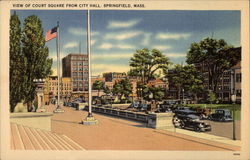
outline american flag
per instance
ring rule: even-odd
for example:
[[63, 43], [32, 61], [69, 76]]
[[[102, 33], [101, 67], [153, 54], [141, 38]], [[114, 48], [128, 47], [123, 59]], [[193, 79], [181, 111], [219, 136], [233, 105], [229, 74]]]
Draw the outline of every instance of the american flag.
[[52, 39], [57, 37], [57, 27], [52, 28], [51, 30], [47, 31], [45, 40], [46, 42]]

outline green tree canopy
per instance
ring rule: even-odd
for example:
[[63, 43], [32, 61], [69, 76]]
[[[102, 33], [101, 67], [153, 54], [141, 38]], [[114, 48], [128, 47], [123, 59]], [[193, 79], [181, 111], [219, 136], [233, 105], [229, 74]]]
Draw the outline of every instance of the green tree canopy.
[[[156, 101], [162, 101], [165, 96], [165, 89], [160, 87], [148, 87], [148, 88], [144, 90], [146, 94], [144, 94], [144, 99], [148, 101], [152, 101], [150, 100], [152, 99]], [[149, 96], [153, 95], [152, 96], [152, 97]]]
[[168, 78], [169, 83], [174, 84], [174, 85], [177, 89], [178, 93], [178, 99], [180, 99], [180, 95], [183, 88], [185, 91], [189, 91], [189, 93], [192, 93], [197, 99], [197, 94], [201, 92], [203, 89], [203, 78], [200, 72], [199, 73], [193, 65], [181, 65], [177, 64], [174, 68], [168, 71], [168, 73], [165, 73], [167, 78]]
[[98, 98], [99, 96], [100, 89], [101, 90], [105, 89], [104, 88], [104, 82], [99, 80], [95, 81], [93, 84], [93, 88], [94, 90], [98, 90]]
[[216, 92], [217, 86], [219, 79], [225, 70], [227, 70], [239, 62], [239, 61], [241, 57], [241, 53], [237, 50], [233, 49], [233, 46], [228, 45], [223, 39], [218, 40], [210, 38], [205, 38], [205, 39], [201, 41], [198, 43], [192, 43], [189, 50], [187, 54], [187, 58], [186, 62], [189, 64], [199, 65], [203, 67], [199, 67], [204, 71], [207, 71], [208, 75], [209, 90]]
[[162, 70], [164, 71], [168, 69], [168, 68], [171, 63], [169, 59], [169, 58], [162, 54], [162, 52], [156, 49], [150, 50], [146, 48], [140, 50], [136, 50], [136, 52], [130, 60], [130, 64], [131, 70], [130, 68], [129, 75], [132, 76], [136, 76], [140, 78], [140, 80], [143, 84], [147, 84], [150, 80], [154, 79], [155, 76], [157, 76], [156, 73], [157, 71]]
[[14, 13], [10, 19], [10, 44], [9, 42], [10, 48], [9, 52], [10, 58], [10, 69], [9, 73], [10, 87], [10, 111], [13, 112], [16, 105], [18, 103], [23, 99], [23, 92], [24, 86], [23, 71], [25, 66], [23, 56], [21, 52], [21, 24], [18, 16], [15, 11]]
[[[25, 63], [27, 67], [24, 71], [25, 85], [25, 100], [26, 102], [30, 102], [34, 100], [35, 92], [35, 86], [33, 82], [33, 80], [38, 79], [43, 79], [47, 77], [47, 76], [51, 74], [52, 59], [48, 59], [48, 53], [49, 53], [48, 49], [45, 45], [45, 39], [43, 33], [42, 23], [40, 19], [35, 15], [32, 15], [27, 17], [24, 21], [23, 35], [22, 40], [22, 46], [23, 44], [22, 52], [24, 55]], [[30, 112], [30, 105], [28, 105], [28, 109]]]
[[120, 81], [115, 83], [113, 87], [112, 94], [113, 92], [113, 94], [118, 96], [118, 97], [120, 101], [122, 96], [123, 96], [127, 99], [132, 92], [132, 85], [129, 80], [130, 79], [124, 79]]

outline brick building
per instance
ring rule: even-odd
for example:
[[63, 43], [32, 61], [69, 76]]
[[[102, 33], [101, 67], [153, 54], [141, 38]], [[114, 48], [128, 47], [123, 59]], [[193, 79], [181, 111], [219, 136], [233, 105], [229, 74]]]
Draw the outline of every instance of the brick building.
[[[45, 81], [44, 89], [45, 101], [46, 102], [51, 102], [52, 99], [57, 99], [58, 93], [58, 77], [56, 76], [49, 76]], [[63, 77], [62, 79], [61, 77], [60, 94], [60, 98], [64, 100], [66, 100], [70, 98], [72, 91], [72, 83], [70, 78], [68, 77]]]
[[88, 55], [84, 54], [75, 54], [71, 53], [62, 59], [62, 67], [63, 77], [70, 77], [72, 81], [72, 92], [79, 92], [88, 91]]

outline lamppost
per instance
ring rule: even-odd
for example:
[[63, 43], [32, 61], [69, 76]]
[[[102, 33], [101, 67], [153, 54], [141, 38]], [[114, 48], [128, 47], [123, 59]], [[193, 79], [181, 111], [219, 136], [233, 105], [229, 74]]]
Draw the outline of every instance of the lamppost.
[[183, 94], [182, 92], [183, 103], [184, 105], [184, 87], [182, 90]]
[[236, 96], [234, 93], [231, 97], [231, 98], [233, 105], [233, 140], [236, 140], [235, 127], [235, 108]]
[[236, 100], [235, 87], [235, 69], [232, 69], [231, 72], [231, 76], [232, 74], [231, 79], [231, 88], [232, 86], [231, 94], [232, 92], [231, 98], [233, 105], [233, 140], [236, 140], [235, 129], [235, 104]]

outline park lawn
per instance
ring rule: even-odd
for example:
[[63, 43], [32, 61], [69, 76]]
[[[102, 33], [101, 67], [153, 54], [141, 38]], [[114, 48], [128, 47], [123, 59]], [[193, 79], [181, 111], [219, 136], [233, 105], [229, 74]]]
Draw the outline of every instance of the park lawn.
[[237, 120], [241, 120], [241, 105], [239, 104], [187, 104], [188, 107], [192, 107], [211, 108], [214, 113], [215, 108], [216, 109], [227, 109], [231, 110], [232, 113], [233, 111], [234, 106], [235, 108], [235, 119]]

